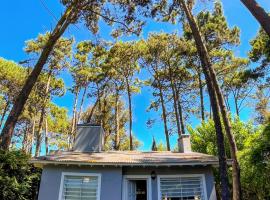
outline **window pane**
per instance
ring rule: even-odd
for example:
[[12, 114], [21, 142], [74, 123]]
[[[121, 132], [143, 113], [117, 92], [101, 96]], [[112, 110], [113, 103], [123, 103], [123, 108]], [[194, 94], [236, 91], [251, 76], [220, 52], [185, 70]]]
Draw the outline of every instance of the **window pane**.
[[174, 177], [172, 178], [161, 178], [160, 181], [160, 189], [162, 200], [204, 200], [203, 185], [202, 178], [200, 177]]
[[63, 192], [62, 199], [65, 200], [97, 200], [98, 192], [98, 177], [96, 176], [70, 176], [68, 175], [64, 177]]

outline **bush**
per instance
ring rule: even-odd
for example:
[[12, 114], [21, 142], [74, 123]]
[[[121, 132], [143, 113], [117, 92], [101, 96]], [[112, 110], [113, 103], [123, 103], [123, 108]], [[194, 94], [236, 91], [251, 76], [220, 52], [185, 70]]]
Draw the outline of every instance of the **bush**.
[[36, 168], [31, 164], [28, 163], [30, 156], [26, 154], [19, 150], [7, 151], [0, 150], [0, 200], [32, 200], [37, 199], [38, 188], [41, 174], [41, 170]]

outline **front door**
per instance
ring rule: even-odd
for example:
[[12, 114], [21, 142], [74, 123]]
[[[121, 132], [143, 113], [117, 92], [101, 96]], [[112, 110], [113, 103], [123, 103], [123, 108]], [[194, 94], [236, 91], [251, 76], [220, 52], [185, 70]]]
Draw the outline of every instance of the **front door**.
[[151, 200], [150, 197], [150, 179], [148, 178], [128, 176], [127, 175], [124, 179], [123, 190], [123, 200]]

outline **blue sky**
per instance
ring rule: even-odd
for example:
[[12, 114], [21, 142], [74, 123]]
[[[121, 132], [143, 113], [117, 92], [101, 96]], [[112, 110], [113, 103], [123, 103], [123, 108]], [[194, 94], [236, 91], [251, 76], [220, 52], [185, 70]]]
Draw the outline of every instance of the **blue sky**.
[[[19, 61], [24, 60], [28, 58], [23, 49], [26, 40], [36, 37], [39, 33], [43, 33], [53, 28], [55, 24], [55, 20], [42, 3], [42, 1], [57, 18], [63, 10], [63, 9], [59, 1], [45, 0], [29, 0], [25, 1], [19, 0], [9, 0], [7, 1], [2, 1], [0, 9], [0, 22], [1, 26], [0, 37], [0, 56], [10, 60]], [[235, 51], [236, 55], [245, 57], [250, 48], [249, 41], [257, 34], [259, 27], [258, 23], [243, 5], [239, 1], [226, 0], [222, 0], [224, 11], [230, 26], [238, 26], [241, 31], [241, 44]], [[134, 121], [133, 132], [143, 143], [142, 149], [146, 150], [150, 148], [152, 139], [152, 135], [154, 135], [158, 141], [164, 140], [163, 127], [161, 121], [157, 121], [156, 125], [151, 129], [146, 128], [146, 121], [149, 117], [154, 118], [158, 118], [158, 113], [147, 113], [145, 111], [149, 104], [149, 100], [151, 97], [151, 92], [146, 88], [141, 91], [143, 92], [133, 97]], [[143, 28], [143, 33], [141, 37], [146, 37], [149, 32], [156, 31], [156, 32], [161, 31], [170, 32], [179, 31], [179, 27], [163, 23], [156, 23], [151, 21]], [[66, 31], [65, 36], [74, 36], [77, 42], [81, 40], [93, 39], [93, 37], [89, 31], [85, 29], [83, 25], [80, 24], [76, 26], [72, 26]], [[59, 105], [67, 107], [70, 110], [72, 103], [73, 96], [68, 92], [64, 97], [53, 100]], [[110, 30], [107, 26], [102, 24], [100, 30], [98, 37], [108, 40], [111, 39], [109, 35]], [[259, 4], [265, 8], [269, 13], [270, 9], [270, 0], [257, 0]], [[241, 118], [244, 120], [248, 119], [250, 114], [249, 109], [248, 108], [242, 111]], [[71, 86], [71, 80], [68, 74], [64, 72], [63, 77], [68, 88]], [[193, 117], [189, 122], [194, 126], [197, 124], [197, 120]], [[176, 140], [176, 136], [172, 136], [172, 144], [174, 147]], [[141, 78], [146, 78], [147, 74], [143, 74]]]

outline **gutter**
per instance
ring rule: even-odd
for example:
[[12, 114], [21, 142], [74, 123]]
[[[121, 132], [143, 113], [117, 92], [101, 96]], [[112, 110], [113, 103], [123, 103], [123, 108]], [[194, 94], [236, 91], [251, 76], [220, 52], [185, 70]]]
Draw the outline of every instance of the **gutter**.
[[[204, 166], [211, 165], [215, 167], [219, 166], [217, 161], [197, 162], [193, 162], [173, 163], [145, 163], [147, 164], [141, 163], [110, 163], [104, 163], [86, 162], [66, 161], [58, 161], [38, 160], [30, 160], [29, 163], [31, 163], [38, 167], [42, 167], [46, 165], [63, 165], [88, 166], [114, 166], [118, 167], [127, 166], [132, 166], [146, 167], [151, 166], [151, 167], [168, 166], [166, 167], [175, 166]], [[233, 163], [231, 162], [233, 161], [229, 160], [227, 161], [228, 165], [231, 165]]]

